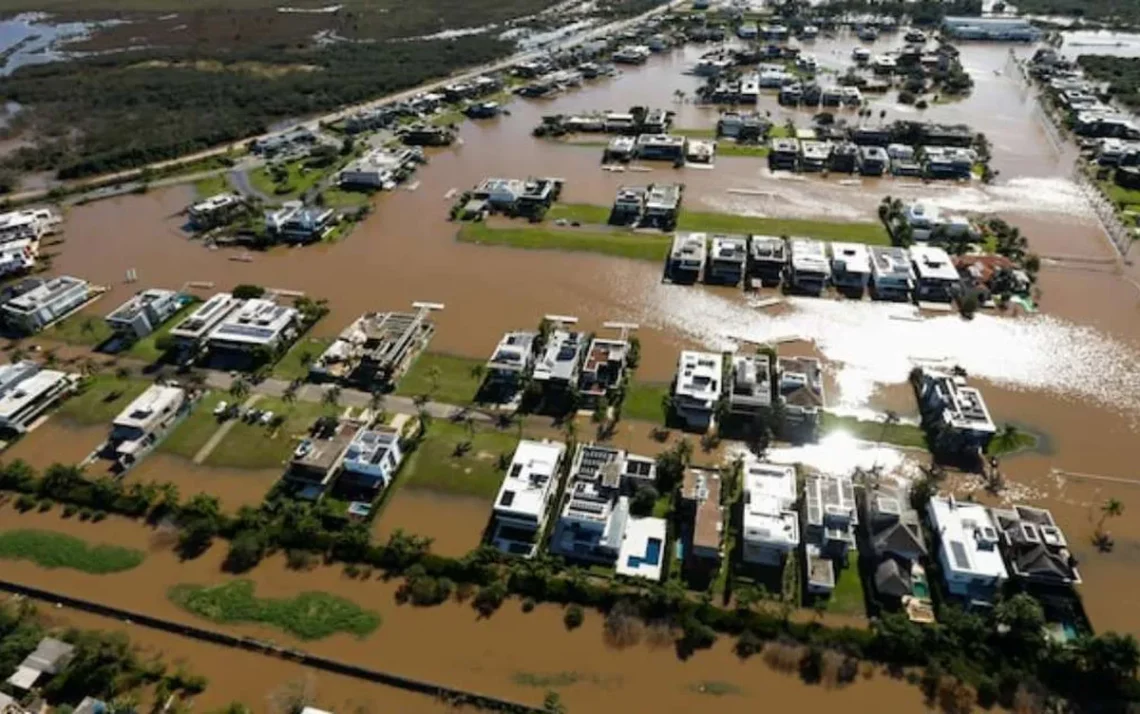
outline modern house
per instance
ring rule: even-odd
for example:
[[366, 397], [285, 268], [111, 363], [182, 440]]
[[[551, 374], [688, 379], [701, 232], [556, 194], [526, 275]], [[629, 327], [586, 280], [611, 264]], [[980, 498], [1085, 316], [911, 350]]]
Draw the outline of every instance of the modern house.
[[703, 233], [677, 233], [674, 237], [670, 254], [667, 274], [671, 281], [679, 283], [694, 283], [699, 280], [706, 261], [707, 253], [707, 235]]
[[914, 284], [914, 276], [909, 254], [905, 248], [889, 246], [874, 246], [870, 248], [871, 266], [870, 286], [873, 297], [880, 300], [909, 301]]
[[34, 651], [25, 657], [16, 670], [5, 682], [17, 690], [30, 691], [44, 675], [48, 677], [60, 674], [74, 658], [75, 646], [51, 637], [42, 638]]
[[309, 436], [301, 440], [294, 451], [283, 478], [298, 488], [298, 497], [307, 500], [317, 500], [331, 485], [360, 429], [360, 424], [347, 420], [321, 419], [316, 422]]
[[528, 375], [534, 363], [534, 344], [538, 333], [531, 331], [507, 332], [496, 347], [486, 365], [486, 381], [489, 386], [512, 391], [518, 389], [524, 377]]
[[59, 276], [47, 280], [30, 290], [5, 302], [0, 308], [4, 321], [14, 330], [28, 334], [33, 334], [82, 306], [91, 296], [91, 288], [88, 282], [71, 276]]
[[160, 289], [148, 289], [138, 293], [118, 307], [105, 318], [106, 324], [119, 336], [132, 340], [141, 339], [151, 334], [178, 311], [182, 304], [182, 296], [175, 291]]
[[800, 144], [799, 169], [806, 172], [821, 172], [828, 168], [833, 146], [830, 142], [814, 140], [802, 140]]
[[746, 262], [748, 254], [748, 238], [744, 235], [728, 235], [716, 234], [711, 237], [711, 250], [708, 255], [707, 267], [705, 271], [705, 282], [735, 286], [740, 284], [746, 272]]
[[1042, 32], [1032, 25], [1028, 18], [1016, 17], [989, 17], [947, 16], [942, 19], [942, 32], [951, 38], [969, 40], [1013, 41], [1034, 42], [1040, 38]]
[[781, 170], [794, 171], [799, 168], [799, 140], [792, 138], [772, 138], [770, 142], [768, 161], [770, 170]]
[[355, 433], [345, 452], [342, 463], [341, 481], [370, 491], [377, 492], [387, 487], [391, 482], [399, 468], [403, 458], [398, 430], [387, 427], [375, 427], [368, 429], [361, 429]]
[[655, 183], [650, 186], [646, 198], [642, 223], [651, 226], [656, 226], [665, 230], [672, 230], [676, 223], [682, 198], [682, 186], [675, 184], [665, 184]]
[[491, 543], [504, 552], [529, 558], [535, 553], [539, 536], [546, 523], [551, 504], [557, 491], [560, 472], [566, 449], [564, 444], [547, 440], [542, 441], [522, 440], [518, 445], [493, 506], [493, 528]]
[[574, 387], [578, 384], [579, 372], [584, 353], [587, 346], [584, 333], [559, 328], [551, 329], [545, 344], [535, 358], [532, 370], [533, 381], [540, 383], [544, 388], [567, 389]]
[[609, 222], [616, 225], [637, 225], [640, 221], [645, 209], [648, 192], [647, 187], [621, 186], [617, 191], [612, 207]]
[[976, 153], [972, 149], [950, 146], [935, 146], [927, 145], [922, 147], [920, 155], [924, 175], [929, 178], [940, 179], [968, 179], [972, 177], [973, 168], [978, 158]]
[[337, 212], [328, 208], [308, 207], [299, 201], [290, 201], [283, 204], [281, 208], [267, 212], [265, 216], [267, 232], [287, 242], [307, 243], [322, 240], [337, 224]]
[[703, 431], [708, 429], [713, 419], [718, 401], [722, 395], [723, 357], [720, 353], [689, 351], [681, 351], [673, 390], [673, 409], [689, 428]]
[[950, 302], [958, 291], [961, 281], [958, 272], [946, 251], [939, 247], [927, 245], [913, 245], [909, 250], [916, 281], [914, 296], [917, 301]]
[[781, 283], [785, 271], [788, 265], [787, 245], [784, 239], [777, 236], [751, 235], [749, 243], [748, 275], [754, 280], [760, 281], [761, 286], [777, 286]]
[[489, 178], [484, 180], [471, 192], [474, 198], [484, 200], [496, 210], [523, 215], [529, 215], [541, 212], [557, 199], [560, 194], [562, 183], [562, 179], [546, 178], [529, 178], [525, 180], [515, 179]]
[[886, 150], [878, 146], [868, 145], [859, 147], [858, 167], [861, 175], [879, 176], [883, 175], [890, 167], [890, 158]]
[[869, 284], [871, 273], [870, 253], [868, 247], [862, 244], [842, 242], [833, 242], [831, 246], [832, 258], [831, 264], [832, 270], [832, 282], [836, 289], [852, 297], [861, 297]]
[[214, 352], [249, 352], [259, 349], [274, 351], [290, 343], [295, 337], [300, 314], [294, 307], [280, 305], [268, 299], [257, 298], [244, 301], [235, 309], [227, 313], [207, 337], [207, 347]]
[[946, 216], [937, 205], [921, 202], [915, 202], [905, 206], [902, 213], [902, 221], [911, 228], [913, 240], [918, 241], [927, 241], [935, 231], [943, 232], [948, 237], [959, 237], [970, 236], [973, 232], [973, 227], [967, 218], [960, 216]]
[[612, 54], [611, 58], [614, 63], [619, 64], [644, 64], [648, 59], [651, 54], [649, 47], [642, 45], [626, 45], [621, 47]]
[[398, 380], [429, 342], [436, 329], [424, 311], [414, 313], [390, 312], [365, 314], [349, 325], [309, 367], [310, 378], [319, 381], [348, 379], [365, 387], [385, 386]]
[[970, 604], [987, 606], [992, 604], [994, 599], [1009, 576], [999, 548], [1000, 536], [987, 508], [981, 504], [959, 502], [953, 496], [947, 497], [935, 496], [927, 504], [927, 514], [937, 542], [938, 556], [947, 589], [951, 594], [964, 599]]
[[455, 131], [449, 127], [420, 123], [415, 123], [402, 130], [401, 137], [404, 144], [412, 146], [448, 146], [455, 140]]
[[629, 356], [630, 344], [626, 339], [619, 339], [596, 337], [590, 343], [580, 370], [578, 387], [581, 395], [590, 400], [600, 399], [621, 385]]
[[788, 428], [809, 438], [813, 438], [818, 428], [821, 410], [824, 404], [824, 391], [820, 361], [809, 357], [779, 357], [778, 362], [779, 398], [784, 408], [785, 416], [785, 423]]
[[1014, 505], [1007, 509], [992, 509], [991, 514], [1001, 535], [1001, 544], [1010, 577], [1021, 581], [1026, 584], [1047, 587], [1069, 587], [1082, 583], [1075, 558], [1069, 549], [1066, 537], [1055, 521], [1050, 510], [1024, 505]]
[[771, 409], [773, 396], [772, 366], [770, 357], [765, 353], [746, 354], [738, 353], [732, 356], [732, 376], [728, 392], [729, 412], [734, 415], [751, 418]]
[[803, 536], [805, 546], [807, 581], [809, 591], [817, 593], [829, 593], [835, 588], [836, 571], [847, 565], [847, 551], [855, 546], [854, 528], [858, 523], [858, 513], [854, 496], [854, 487], [851, 477], [817, 474], [809, 474], [805, 481]]
[[206, 337], [228, 315], [240, 306], [242, 301], [234, 297], [229, 293], [217, 293], [184, 318], [170, 331], [169, 335], [181, 349], [189, 351], [198, 349], [205, 344]]
[[928, 592], [916, 592], [917, 581], [926, 575], [918, 562], [928, 554], [918, 512], [910, 506], [908, 492], [900, 486], [881, 484], [867, 489], [863, 497], [861, 516], [866, 529], [874, 568], [873, 582], [879, 597], [898, 602], [908, 596], [928, 597]]
[[221, 193], [209, 197], [191, 205], [187, 211], [192, 226], [198, 230], [207, 230], [228, 223], [244, 210], [246, 205], [244, 200], [239, 194], [231, 193]]
[[187, 404], [187, 393], [177, 386], [152, 385], [134, 400], [114, 419], [108, 441], [104, 449], [106, 455], [122, 466], [129, 466], [150, 451], [166, 433], [183, 411], [183, 407]]
[[967, 453], [978, 453], [983, 452], [997, 431], [979, 389], [967, 385], [963, 377], [931, 370], [922, 370], [918, 377], [917, 393], [924, 424], [933, 425], [940, 448]]
[[684, 162], [686, 140], [685, 136], [662, 134], [642, 134], [637, 137], [636, 153], [637, 157], [643, 160], [679, 161]]
[[55, 370], [43, 369], [35, 362], [27, 360], [0, 366], [0, 429], [22, 434], [45, 412], [72, 392], [79, 380], [79, 376]]
[[39, 241], [44, 235], [54, 232], [56, 226], [61, 222], [61, 218], [48, 208], [35, 208], [12, 211], [0, 214], [0, 244], [21, 240]]
[[831, 269], [826, 253], [826, 244], [817, 240], [805, 238], [790, 238], [789, 243], [789, 251], [787, 285], [801, 293], [818, 296], [824, 292], [831, 276]]
[[724, 528], [724, 517], [721, 505], [721, 476], [716, 470], [689, 467], [684, 472], [680, 495], [680, 506], [687, 526], [683, 548], [687, 567], [705, 572], [714, 571], [719, 565], [722, 556], [721, 541]]
[[347, 165], [339, 174], [340, 186], [382, 188], [392, 188], [400, 181], [404, 179], [423, 158], [422, 150], [405, 148], [394, 151], [375, 149]]
[[637, 139], [633, 136], [622, 135], [611, 138], [603, 152], [603, 161], [615, 161], [626, 162], [632, 159], [636, 155], [637, 149]]
[[800, 542], [799, 516], [796, 511], [797, 489], [796, 470], [794, 466], [769, 464], [750, 455], [745, 459], [743, 474], [743, 539], [742, 558], [747, 563], [772, 566], [782, 565], [786, 556], [796, 549]]
[[0, 277], [30, 272], [35, 267], [39, 253], [39, 241], [32, 239], [19, 239], [11, 241], [0, 243]]

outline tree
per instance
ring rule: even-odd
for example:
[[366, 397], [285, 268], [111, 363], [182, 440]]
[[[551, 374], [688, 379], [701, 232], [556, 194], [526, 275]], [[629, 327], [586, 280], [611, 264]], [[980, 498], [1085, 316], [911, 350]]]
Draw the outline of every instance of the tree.
[[635, 515], [642, 516], [647, 516], [652, 514], [655, 505], [659, 496], [657, 489], [650, 485], [642, 485], [637, 490], [630, 502], [630, 512]]
[[1040, 656], [1044, 649], [1045, 641], [1044, 627], [1045, 617], [1042, 605], [1033, 597], [1026, 593], [1019, 593], [998, 603], [994, 612], [996, 623], [1005, 630], [1003, 637], [1008, 654], [1026, 661], [1031, 661]]
[[441, 368], [437, 365], [431, 365], [427, 371], [427, 377], [431, 384], [430, 394], [433, 396], [438, 392], [440, 385], [440, 379], [442, 375]]
[[300, 380], [295, 379], [290, 382], [283, 391], [282, 396], [283, 401], [288, 404], [292, 404], [296, 401], [301, 384]]
[[265, 288], [256, 285], [248, 284], [239, 284], [231, 291], [231, 295], [235, 298], [241, 300], [247, 300], [261, 298], [265, 293]]
[[343, 389], [338, 385], [334, 385], [325, 390], [325, 391], [322, 395], [322, 404], [335, 408], [339, 407]]
[[228, 391], [231, 396], [239, 400], [244, 400], [249, 394], [251, 390], [251, 386], [248, 380], [245, 376], [238, 376], [232, 383]]
[[1113, 548], [1114, 543], [1110, 533], [1105, 529], [1106, 519], [1118, 517], [1124, 513], [1124, 504], [1118, 499], [1114, 497], [1108, 499], [1101, 507], [1101, 515], [1097, 525], [1094, 531], [1093, 542], [1102, 553], [1109, 551]]
[[256, 566], [264, 556], [266, 547], [266, 538], [264, 530], [243, 530], [230, 541], [230, 548], [223, 567], [230, 572], [239, 573], [247, 571]]
[[567, 630], [572, 630], [576, 629], [582, 625], [584, 620], [584, 612], [582, 607], [577, 604], [572, 604], [567, 607], [563, 618], [565, 626]]
[[471, 367], [470, 371], [470, 375], [475, 382], [482, 383], [486, 371], [486, 367], [482, 362], [478, 362]]
[[382, 392], [378, 390], [375, 390], [370, 393], [369, 402], [369, 409], [375, 414], [383, 414], [386, 402], [386, 395]]
[[557, 692], [551, 691], [544, 696], [543, 709], [544, 714], [566, 714], [566, 707], [562, 704], [560, 696]]

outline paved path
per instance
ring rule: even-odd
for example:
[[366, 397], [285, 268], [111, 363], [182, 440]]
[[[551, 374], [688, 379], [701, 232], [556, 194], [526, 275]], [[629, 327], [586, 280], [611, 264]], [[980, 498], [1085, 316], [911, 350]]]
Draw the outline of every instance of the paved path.
[[[207, 459], [212, 452], [239, 420], [235, 418], [233, 419], [228, 419], [218, 428], [210, 438], [193, 457], [193, 463], [200, 465]], [[242, 409], [247, 409], [251, 407], [261, 398], [261, 394], [255, 393], [250, 395], [246, 401], [242, 404]]]

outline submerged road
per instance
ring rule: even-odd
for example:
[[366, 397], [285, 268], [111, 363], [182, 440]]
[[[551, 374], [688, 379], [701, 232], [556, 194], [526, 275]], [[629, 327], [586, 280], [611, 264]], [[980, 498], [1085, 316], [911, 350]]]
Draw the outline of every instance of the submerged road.
[[[451, 83], [471, 79], [486, 73], [504, 70], [517, 63], [542, 56], [553, 51], [568, 49], [592, 40], [627, 28], [684, 3], [689, 0], [669, 0], [663, 4], [637, 16], [590, 28], [563, 40], [556, 41], [542, 48], [520, 52], [498, 61], [465, 70], [398, 92], [306, 119], [276, 130], [177, 158], [152, 163], [133, 169], [105, 174], [60, 186], [71, 190], [117, 182], [137, 180], [144, 171], [159, 171], [237, 150], [249, 142], [302, 127], [314, 127], [323, 122], [334, 122], [359, 111], [376, 108], [408, 99], [419, 93], [434, 90]], [[44, 188], [10, 194], [5, 197], [8, 202], [32, 201], [46, 197], [52, 189]]]

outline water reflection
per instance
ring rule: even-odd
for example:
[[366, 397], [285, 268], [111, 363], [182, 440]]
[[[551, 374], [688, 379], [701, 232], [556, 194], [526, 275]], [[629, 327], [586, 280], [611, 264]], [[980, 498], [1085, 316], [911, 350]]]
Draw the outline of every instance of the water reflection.
[[877, 469], [883, 474], [912, 478], [921, 474], [917, 462], [914, 457], [901, 450], [856, 439], [846, 432], [836, 431], [823, 436], [817, 443], [770, 448], [766, 453], [765, 460], [782, 464], [801, 464], [824, 474], [850, 476], [856, 469], [866, 471]]

